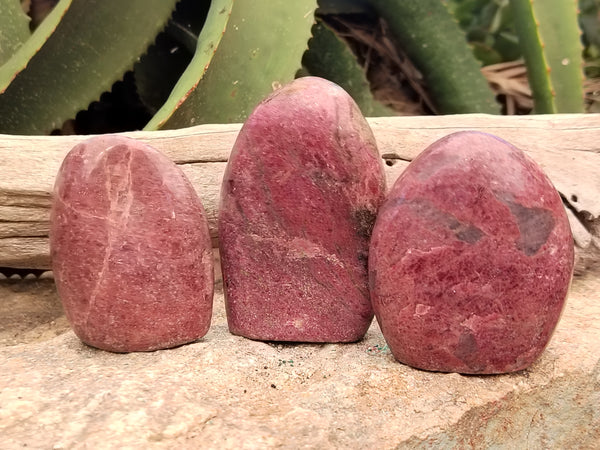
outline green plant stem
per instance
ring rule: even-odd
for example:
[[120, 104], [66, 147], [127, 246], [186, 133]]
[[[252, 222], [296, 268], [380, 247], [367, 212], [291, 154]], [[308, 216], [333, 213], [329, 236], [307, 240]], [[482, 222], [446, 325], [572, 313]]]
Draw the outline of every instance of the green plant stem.
[[577, 16], [577, 0], [547, 0], [543, 2], [530, 0], [510, 0], [520, 44], [527, 66], [529, 81], [534, 99], [536, 113], [578, 113], [584, 111], [583, 92], [582, 48]]
[[387, 23], [396, 42], [423, 74], [429, 91], [440, 113], [446, 114], [465, 113], [500, 113], [500, 108], [480, 69], [479, 65], [466, 41], [466, 37], [441, 0], [369, 0], [374, 9]]
[[[228, 0], [217, 12], [226, 11], [227, 19], [222, 26], [219, 18], [218, 34], [210, 33], [215, 44], [207, 47], [202, 30], [195, 56], [173, 90], [168, 100], [146, 126], [145, 130], [180, 128], [205, 123], [222, 123], [243, 122], [258, 103], [276, 87], [292, 80], [301, 66], [302, 55], [307, 47], [316, 7], [316, 0], [236, 0], [230, 5]], [[212, 26], [212, 4], [204, 27]]]

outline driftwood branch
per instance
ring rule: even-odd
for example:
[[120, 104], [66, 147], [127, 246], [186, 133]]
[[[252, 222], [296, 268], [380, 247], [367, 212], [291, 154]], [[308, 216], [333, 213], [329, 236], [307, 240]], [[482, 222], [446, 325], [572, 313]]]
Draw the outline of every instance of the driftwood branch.
[[[563, 197], [570, 216], [578, 250], [578, 272], [594, 263], [600, 253], [600, 115], [504, 116], [472, 115], [374, 118], [369, 119], [384, 160], [390, 185], [415, 156], [436, 140], [452, 132], [462, 130], [477, 130], [492, 133], [507, 140], [525, 151], [543, 167]], [[0, 135], [0, 267], [45, 269], [50, 267], [48, 237], [51, 194], [55, 176], [62, 161], [69, 150], [87, 136], [22, 136]], [[240, 124], [227, 125], [206, 125], [170, 131], [125, 133], [152, 145], [165, 153], [183, 169], [193, 183], [202, 199], [208, 215], [211, 234], [216, 240], [216, 219], [220, 184], [229, 153], [240, 129]]]

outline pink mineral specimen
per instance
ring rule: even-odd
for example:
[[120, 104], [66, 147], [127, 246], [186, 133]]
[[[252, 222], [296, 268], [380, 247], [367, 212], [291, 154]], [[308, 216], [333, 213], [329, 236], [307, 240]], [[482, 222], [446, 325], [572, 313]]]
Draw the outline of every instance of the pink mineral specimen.
[[542, 352], [548, 343], [564, 306], [573, 270], [574, 250], [570, 226], [559, 195], [541, 169], [520, 150], [494, 136], [477, 132], [460, 132], [448, 136], [433, 144], [412, 162], [395, 183], [378, 216], [372, 237], [369, 265], [373, 305], [378, 322], [393, 354], [399, 361], [418, 368], [436, 371], [482, 374], [506, 373], [527, 368]]
[[210, 325], [214, 282], [211, 244], [205, 213], [196, 192], [182, 171], [166, 157], [151, 147], [135, 140], [116, 136], [100, 136], [85, 141], [73, 148], [65, 158], [56, 179], [52, 211], [50, 240], [53, 269], [58, 290], [68, 319], [78, 337], [88, 345], [115, 352], [146, 351], [176, 346], [196, 340], [206, 334]]
[[256, 108], [244, 125], [234, 146], [222, 186], [219, 219], [219, 235], [229, 328], [232, 333], [261, 340], [317, 342], [352, 342], [363, 337], [373, 317], [368, 288], [368, 243], [375, 217], [385, 193], [384, 171], [371, 130], [352, 98], [337, 85], [319, 78], [308, 77], [299, 79], [273, 93]]

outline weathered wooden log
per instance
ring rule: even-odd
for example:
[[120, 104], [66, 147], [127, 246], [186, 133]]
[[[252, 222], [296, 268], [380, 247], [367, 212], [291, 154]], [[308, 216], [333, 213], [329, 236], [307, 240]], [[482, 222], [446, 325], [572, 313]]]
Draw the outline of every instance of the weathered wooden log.
[[[450, 133], [461, 130], [477, 130], [491, 133], [503, 138], [524, 150], [545, 170], [563, 197], [570, 216], [578, 251], [577, 272], [597, 262], [600, 251], [600, 115], [583, 115], [515, 116], [470, 115], [375, 118], [369, 119], [385, 164], [390, 186], [411, 160], [434, 141]], [[45, 269], [50, 267], [48, 242], [49, 210], [54, 179], [60, 165], [68, 150], [88, 136], [24, 136], [0, 135], [0, 267]], [[124, 133], [158, 148], [180, 165], [198, 191], [207, 212], [213, 243], [216, 238], [216, 220], [221, 179], [229, 154], [240, 128], [239, 124], [225, 125], [202, 125], [190, 128], [166, 131]]]

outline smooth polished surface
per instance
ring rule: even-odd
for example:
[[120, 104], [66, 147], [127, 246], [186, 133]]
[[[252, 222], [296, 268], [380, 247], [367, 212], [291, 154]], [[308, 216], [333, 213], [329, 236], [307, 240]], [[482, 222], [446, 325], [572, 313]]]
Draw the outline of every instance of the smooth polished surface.
[[333, 83], [316, 78], [299, 79], [275, 92], [258, 106], [244, 125], [235, 144], [223, 180], [219, 218], [219, 234], [228, 321], [231, 333], [262, 340], [320, 342], [350, 342], [363, 337], [373, 317], [368, 290], [367, 262], [368, 242], [376, 214], [385, 194], [384, 171], [371, 130], [354, 102], [347, 93]]
[[176, 346], [193, 341], [205, 335], [210, 325], [214, 283], [211, 245], [205, 214], [197, 194], [181, 170], [166, 157], [153, 148], [132, 139], [114, 136], [99, 136], [78, 144], [65, 158], [57, 176], [51, 215], [51, 232], [50, 237], [52, 264], [58, 290], [68, 319], [78, 337], [85, 343], [103, 349], [117, 352], [146, 351]]
[[561, 198], [540, 168], [521, 151], [504, 141], [491, 135], [477, 132], [462, 132], [450, 135], [436, 142], [414, 160], [395, 183], [378, 216], [372, 238], [369, 265], [373, 305], [380, 326], [393, 354], [399, 361], [418, 368], [437, 371], [485, 374], [509, 372], [526, 368], [542, 353], [555, 329], [565, 302], [573, 268], [573, 240]]

